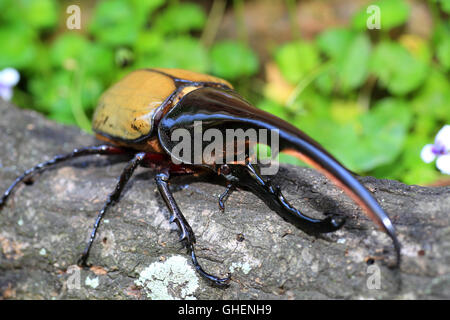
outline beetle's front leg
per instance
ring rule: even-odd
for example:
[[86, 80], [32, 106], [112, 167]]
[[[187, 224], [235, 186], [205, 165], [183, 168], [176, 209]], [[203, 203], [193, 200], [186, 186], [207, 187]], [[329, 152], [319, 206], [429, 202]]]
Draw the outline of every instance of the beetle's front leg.
[[196, 241], [194, 233], [178, 206], [170, 190], [168, 184], [170, 177], [169, 169], [165, 169], [156, 175], [156, 182], [158, 189], [164, 200], [171, 214], [170, 222], [176, 222], [181, 231], [180, 240], [185, 242], [186, 246], [190, 253], [193, 264], [201, 276], [210, 281], [215, 285], [224, 286], [228, 285], [230, 278], [230, 274], [225, 278], [220, 278], [205, 272], [198, 262], [195, 252], [194, 245]]
[[258, 166], [253, 165], [249, 162], [245, 165], [230, 165], [231, 173], [234, 177], [238, 179], [237, 186], [246, 188], [253, 192], [269, 206], [273, 210], [279, 214], [284, 219], [290, 222], [306, 232], [315, 233], [325, 233], [334, 231], [340, 228], [344, 224], [345, 220], [343, 217], [335, 216], [330, 216], [323, 219], [315, 219], [305, 215], [295, 208], [286, 200], [278, 186], [273, 186], [270, 181], [265, 180], [260, 174]]

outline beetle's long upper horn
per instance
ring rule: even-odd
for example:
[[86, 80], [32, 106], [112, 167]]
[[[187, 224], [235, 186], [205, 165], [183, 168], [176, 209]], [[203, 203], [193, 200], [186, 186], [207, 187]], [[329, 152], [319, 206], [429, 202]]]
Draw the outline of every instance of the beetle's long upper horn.
[[[397, 256], [397, 266], [400, 262], [400, 244], [396, 236], [394, 227], [390, 219], [367, 189], [355, 178], [353, 174], [340, 163], [318, 143], [297, 128], [283, 120], [271, 114], [256, 108], [251, 105], [233, 91], [215, 88], [204, 87], [191, 92], [184, 96], [180, 102], [163, 116], [158, 125], [158, 132], [161, 144], [170, 155], [174, 144], [171, 138], [174, 130], [180, 128], [185, 129], [194, 135], [194, 125], [195, 121], [201, 121], [203, 132], [212, 127], [220, 130], [225, 134], [226, 129], [235, 129], [240, 128], [245, 130], [249, 128], [273, 130], [277, 130], [279, 135], [279, 151], [292, 154], [320, 171], [345, 191], [352, 199], [360, 205], [371, 219], [393, 240]], [[267, 142], [270, 146], [270, 138]]]

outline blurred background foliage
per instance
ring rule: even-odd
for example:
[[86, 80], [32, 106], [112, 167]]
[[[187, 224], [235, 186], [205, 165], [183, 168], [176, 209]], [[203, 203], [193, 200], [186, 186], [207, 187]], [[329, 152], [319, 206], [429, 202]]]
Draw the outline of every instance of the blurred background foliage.
[[[420, 150], [425, 144], [433, 142], [435, 134], [445, 124], [450, 122], [450, 0], [409, 1], [403, 0], [356, 1], [236, 0], [232, 1], [122, 0], [93, 1], [21, 0], [0, 0], [0, 69], [13, 66], [21, 73], [21, 81], [15, 89], [13, 101], [19, 106], [38, 110], [56, 121], [77, 125], [89, 132], [93, 109], [101, 93], [114, 82], [133, 69], [145, 67], [176, 67], [212, 74], [229, 80], [243, 96], [255, 105], [292, 123], [313, 137], [353, 171], [378, 177], [395, 179], [412, 184], [432, 184], [444, 178], [434, 166], [426, 164], [420, 158]], [[65, 24], [71, 13], [66, 9], [74, 3], [81, 8], [81, 29], [69, 30]], [[381, 15], [381, 29], [368, 30], [366, 23], [370, 16], [366, 8], [372, 4], [378, 5]], [[282, 161], [298, 164], [296, 160], [284, 155]]]

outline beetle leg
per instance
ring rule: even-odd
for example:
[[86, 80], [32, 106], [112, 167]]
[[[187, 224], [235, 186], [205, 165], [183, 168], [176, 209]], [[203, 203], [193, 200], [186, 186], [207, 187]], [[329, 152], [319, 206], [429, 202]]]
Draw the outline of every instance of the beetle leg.
[[1, 210], [8, 198], [12, 192], [21, 182], [25, 183], [31, 179], [34, 174], [41, 172], [47, 169], [52, 166], [62, 162], [68, 160], [82, 156], [101, 154], [102, 155], [108, 155], [124, 153], [125, 152], [123, 149], [106, 145], [102, 145], [98, 146], [94, 146], [77, 149], [75, 149], [70, 153], [63, 155], [56, 155], [53, 159], [39, 164], [30, 169], [27, 170], [12, 183], [8, 188], [3, 195], [0, 200], [0, 208]]
[[335, 216], [330, 216], [323, 219], [314, 219], [303, 214], [289, 203], [282, 194], [279, 186], [274, 186], [268, 181], [264, 180], [262, 176], [260, 175], [258, 166], [255, 166], [248, 162], [245, 166], [241, 165], [234, 165], [232, 170], [234, 175], [239, 179], [238, 185], [245, 187], [254, 193], [268, 205], [271, 209], [275, 211], [284, 219], [292, 223], [304, 231], [312, 233], [325, 233], [334, 231], [340, 228], [344, 224], [345, 220], [343, 217]]
[[230, 280], [230, 274], [225, 278], [220, 278], [205, 272], [198, 262], [197, 258], [195, 254], [194, 245], [196, 241], [194, 233], [178, 206], [170, 190], [168, 184], [170, 177], [169, 170], [164, 170], [156, 175], [156, 181], [159, 191], [165, 202], [171, 214], [170, 222], [176, 222], [180, 230], [181, 230], [180, 241], [185, 241], [188, 250], [191, 256], [192, 261], [196, 269], [200, 275], [214, 284], [220, 286], [226, 286]]
[[143, 160], [145, 156], [145, 152], [141, 152], [136, 154], [133, 159], [129, 161], [127, 165], [124, 169], [113, 192], [108, 196], [107, 200], [98, 214], [95, 222], [87, 245], [81, 256], [78, 261], [78, 265], [83, 267], [87, 267], [87, 261], [91, 247], [95, 237], [100, 223], [105, 213], [109, 207], [115, 204], [118, 200], [124, 188], [131, 177], [133, 173], [137, 167]]
[[226, 278], [219, 278], [208, 273], [203, 270], [203, 269], [198, 262], [196, 255], [195, 256], [194, 246], [195, 245], [191, 244], [187, 246], [189, 251], [190, 251], [191, 259], [196, 269], [200, 274], [203, 277], [214, 284], [215, 285], [220, 286], [218, 287], [226, 286], [230, 283], [231, 275], [232, 274], [228, 273]]
[[236, 188], [234, 184], [228, 184], [225, 191], [219, 196], [219, 209], [223, 212], [225, 209], [225, 202], [231, 194], [232, 192], [236, 190]]

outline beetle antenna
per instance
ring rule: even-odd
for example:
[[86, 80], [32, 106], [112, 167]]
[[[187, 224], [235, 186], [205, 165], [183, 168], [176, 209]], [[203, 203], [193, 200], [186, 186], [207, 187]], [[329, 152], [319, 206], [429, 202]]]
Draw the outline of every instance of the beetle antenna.
[[124, 150], [119, 148], [106, 145], [100, 145], [98, 146], [94, 146], [77, 149], [75, 149], [70, 153], [63, 155], [57, 155], [52, 159], [41, 163], [27, 170], [13, 182], [3, 194], [0, 200], [0, 210], [1, 210], [14, 189], [22, 182], [26, 182], [30, 180], [34, 174], [41, 172], [57, 164], [77, 157], [91, 155], [100, 154], [104, 155], [119, 154], [124, 152]]

